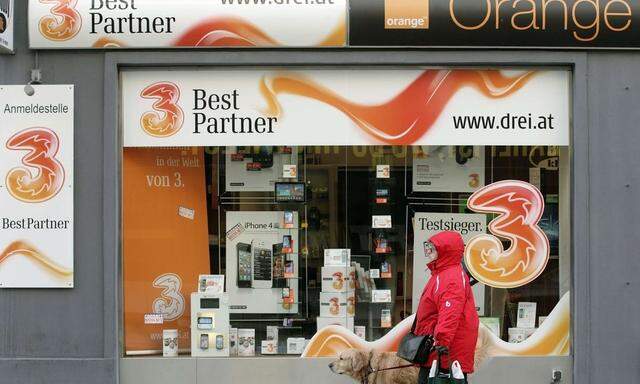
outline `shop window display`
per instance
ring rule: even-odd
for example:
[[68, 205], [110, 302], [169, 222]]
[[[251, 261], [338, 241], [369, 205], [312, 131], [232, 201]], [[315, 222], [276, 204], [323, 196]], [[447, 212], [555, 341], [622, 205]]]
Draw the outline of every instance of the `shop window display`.
[[[488, 186], [504, 181], [518, 181], [534, 186], [542, 198], [539, 226], [548, 240], [550, 257], [528, 284], [517, 287], [494, 287], [479, 282], [472, 287], [483, 325], [501, 339], [513, 343], [522, 342], [539, 327], [569, 289], [569, 169], [567, 148], [543, 146], [307, 146], [124, 148], [123, 153], [123, 255], [125, 355], [162, 354], [164, 330], [177, 330], [178, 353], [199, 356], [301, 355], [312, 337], [325, 327], [338, 324], [364, 343], [382, 339], [415, 310], [416, 301], [428, 277], [421, 244], [432, 234], [445, 230], [459, 231], [467, 244], [480, 235], [491, 233], [490, 228], [500, 217], [500, 210], [480, 209], [469, 199]], [[506, 253], [514, 246], [506, 237], [499, 237]]]

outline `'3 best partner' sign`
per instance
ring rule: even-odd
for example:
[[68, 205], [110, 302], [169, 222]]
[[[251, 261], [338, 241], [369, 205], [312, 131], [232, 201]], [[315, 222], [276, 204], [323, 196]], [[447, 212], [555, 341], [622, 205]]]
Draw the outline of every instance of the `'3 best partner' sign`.
[[28, 96], [23, 86], [0, 86], [0, 208], [0, 288], [72, 288], [74, 280], [73, 217], [73, 199], [74, 87], [69, 85], [34, 86], [35, 94]]

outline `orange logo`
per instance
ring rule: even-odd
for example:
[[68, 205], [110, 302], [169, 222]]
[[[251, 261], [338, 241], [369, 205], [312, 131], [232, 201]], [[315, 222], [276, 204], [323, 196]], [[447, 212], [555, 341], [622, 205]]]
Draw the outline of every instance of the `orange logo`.
[[[501, 214], [489, 224], [489, 229], [492, 234], [484, 234], [474, 237], [467, 245], [465, 251], [465, 262], [471, 274], [480, 281], [490, 286], [498, 288], [512, 288], [522, 286], [534, 280], [543, 272], [549, 259], [550, 248], [548, 238], [538, 224], [544, 209], [544, 201], [541, 192], [531, 184], [522, 181], [508, 180], [491, 184], [475, 192], [468, 201], [468, 206], [472, 211]], [[511, 243], [511, 247], [505, 251], [501, 242], [496, 236], [508, 239]]]
[[181, 129], [184, 119], [184, 113], [181, 107], [177, 104], [180, 98], [180, 90], [176, 84], [169, 82], [161, 82], [150, 85], [139, 94], [143, 98], [156, 100], [152, 107], [155, 112], [150, 111], [143, 114], [141, 121], [141, 128], [148, 134], [155, 137], [168, 137], [173, 135]]
[[51, 15], [45, 16], [40, 19], [39, 26], [40, 33], [48, 40], [57, 41], [66, 41], [76, 36], [81, 29], [82, 21], [80, 14], [75, 9], [78, 0], [39, 0], [44, 4], [56, 4], [51, 10]]
[[22, 158], [22, 164], [35, 170], [33, 174], [28, 168], [17, 167], [10, 170], [6, 178], [7, 189], [12, 196], [18, 200], [28, 203], [37, 203], [46, 201], [56, 196], [63, 186], [65, 174], [62, 164], [55, 158], [59, 148], [59, 138], [54, 132], [46, 128], [30, 128], [14, 134], [7, 142], [6, 147], [10, 150], [22, 150], [30, 152]]

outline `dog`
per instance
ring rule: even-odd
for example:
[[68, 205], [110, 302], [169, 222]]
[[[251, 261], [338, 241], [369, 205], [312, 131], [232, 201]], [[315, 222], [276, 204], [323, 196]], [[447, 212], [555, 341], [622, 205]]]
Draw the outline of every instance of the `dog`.
[[370, 351], [363, 351], [355, 349], [348, 349], [340, 353], [338, 359], [329, 364], [329, 367], [334, 374], [346, 375], [361, 383], [378, 384], [414, 384], [418, 382], [418, 376], [419, 368], [415, 366], [381, 371], [378, 370], [409, 365], [410, 363], [403, 359], [397, 357], [395, 353]]

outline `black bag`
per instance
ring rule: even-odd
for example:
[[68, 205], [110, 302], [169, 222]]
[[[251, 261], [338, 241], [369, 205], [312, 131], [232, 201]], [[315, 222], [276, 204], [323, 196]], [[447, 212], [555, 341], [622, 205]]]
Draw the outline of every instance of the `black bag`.
[[433, 346], [434, 340], [432, 335], [419, 336], [414, 333], [415, 331], [416, 324], [419, 311], [419, 307], [418, 307], [411, 330], [408, 334], [404, 336], [399, 345], [397, 353], [397, 356], [414, 364], [423, 364], [427, 363], [429, 355]]

